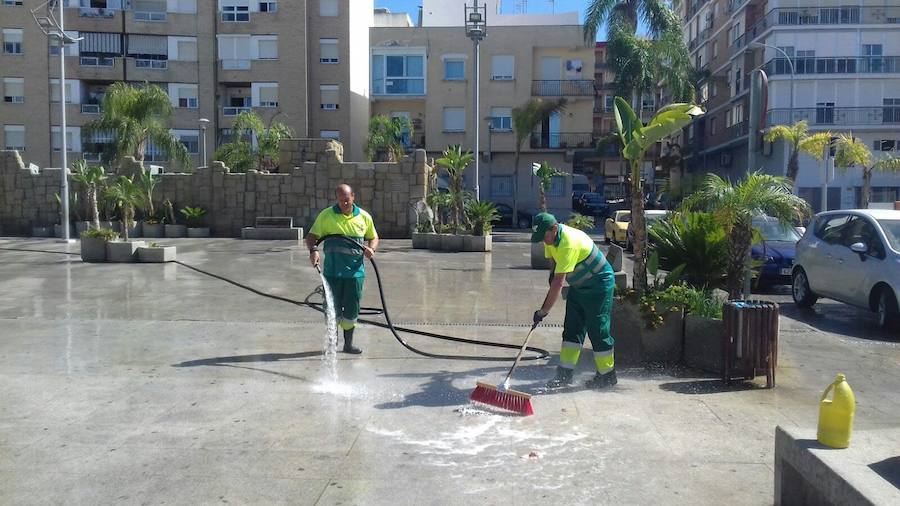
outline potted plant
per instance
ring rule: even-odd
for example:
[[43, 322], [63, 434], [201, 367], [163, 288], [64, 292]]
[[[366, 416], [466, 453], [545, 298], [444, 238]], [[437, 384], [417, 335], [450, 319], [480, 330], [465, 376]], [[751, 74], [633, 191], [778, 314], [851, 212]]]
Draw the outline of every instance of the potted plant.
[[466, 210], [467, 215], [473, 226], [473, 231], [471, 236], [465, 236], [464, 250], [475, 252], [487, 252], [492, 250], [492, 240], [491, 233], [492, 223], [500, 219], [500, 215], [494, 203], [486, 201], [472, 201], [467, 205]]
[[447, 173], [449, 181], [449, 188], [451, 219], [454, 226], [454, 233], [458, 235], [465, 224], [465, 204], [466, 194], [464, 188], [464, 172], [468, 165], [474, 161], [474, 155], [469, 151], [463, 152], [460, 145], [453, 145], [443, 150], [443, 156], [434, 162], [444, 168]]
[[174, 207], [171, 201], [167, 199], [164, 202], [166, 220], [164, 228], [166, 238], [180, 238], [187, 237], [187, 226], [178, 224], [177, 223], [175, 218]]
[[176, 261], [176, 246], [163, 246], [155, 242], [151, 242], [149, 245], [137, 248], [138, 261], [142, 263], [164, 263]]
[[115, 240], [119, 237], [117, 232], [110, 229], [102, 228], [92, 228], [81, 234], [81, 257], [84, 262], [105, 262], [107, 259], [107, 243]]
[[146, 214], [145, 218], [142, 222], [143, 236], [157, 238], [164, 236], [163, 220], [158, 216], [154, 207], [153, 198], [154, 191], [159, 182], [159, 177], [154, 175], [148, 170], [142, 170], [135, 182], [140, 192], [141, 207]]
[[83, 160], [78, 160], [74, 165], [75, 171], [73, 175], [73, 180], [81, 185], [85, 193], [85, 199], [88, 205], [89, 219], [90, 226], [96, 229], [100, 228], [99, 206], [98, 199], [101, 193], [104, 182], [106, 179], [105, 169], [101, 166], [88, 166], [87, 162]]
[[139, 186], [134, 181], [132, 177], [120, 176], [117, 180], [106, 189], [107, 196], [114, 203], [120, 214], [121, 227], [120, 230], [125, 241], [127, 241], [136, 236], [140, 233], [138, 226], [139, 224], [134, 220], [136, 207], [141, 203], [142, 198]]
[[146, 238], [161, 238], [165, 236], [165, 230], [164, 225], [165, 217], [164, 213], [158, 212], [157, 213], [149, 215], [142, 221], [142, 235]]
[[567, 220], [565, 224], [570, 227], [586, 232], [594, 228], [595, 224], [594, 218], [590, 216], [586, 216], [579, 213], [573, 213], [571, 217]]
[[[533, 173], [538, 179], [539, 185], [539, 204], [540, 212], [545, 213], [547, 212], [546, 194], [550, 189], [554, 177], [561, 176], [567, 176], [568, 174], [558, 170], [545, 161], [540, 164], [534, 164]], [[542, 242], [532, 243], [531, 252], [531, 267], [534, 269], [549, 269], [549, 261], [544, 255], [544, 246]]]
[[210, 237], [210, 229], [203, 226], [205, 220], [206, 210], [200, 207], [185, 207], [179, 212], [184, 216], [187, 223], [187, 236], [193, 238], [203, 238]]
[[428, 249], [428, 236], [435, 235], [434, 227], [431, 222], [422, 222], [416, 227], [416, 231], [412, 233], [412, 249]]

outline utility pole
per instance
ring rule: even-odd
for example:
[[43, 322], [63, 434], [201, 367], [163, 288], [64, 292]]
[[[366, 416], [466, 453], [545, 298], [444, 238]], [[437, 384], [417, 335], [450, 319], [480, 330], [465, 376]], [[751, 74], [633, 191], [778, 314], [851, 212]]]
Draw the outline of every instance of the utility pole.
[[480, 149], [480, 41], [486, 37], [486, 4], [479, 6], [477, 0], [473, 0], [472, 6], [464, 5], [465, 15], [465, 25], [466, 35], [473, 41], [474, 49], [474, 110], [472, 114], [474, 126], [475, 181], [474, 188], [476, 201], [480, 201], [480, 160], [481, 156]]

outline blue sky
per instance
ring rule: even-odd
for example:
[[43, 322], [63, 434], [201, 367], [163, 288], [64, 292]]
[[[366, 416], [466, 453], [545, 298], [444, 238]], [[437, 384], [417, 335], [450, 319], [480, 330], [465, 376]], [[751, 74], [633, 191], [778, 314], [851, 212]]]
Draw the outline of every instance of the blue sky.
[[[375, 0], [376, 7], [385, 7], [389, 9], [393, 12], [405, 12], [409, 13], [412, 20], [416, 21], [418, 6], [422, 4], [422, 0]], [[577, 11], [583, 19], [584, 10], [587, 4], [587, 0], [556, 0], [555, 12], [568, 12]], [[552, 12], [551, 6], [549, 0], [528, 0], [528, 13], [548, 13]], [[516, 0], [503, 0], [503, 12], [511, 14], [514, 13]], [[598, 39], [606, 36], [602, 30], [598, 35]]]

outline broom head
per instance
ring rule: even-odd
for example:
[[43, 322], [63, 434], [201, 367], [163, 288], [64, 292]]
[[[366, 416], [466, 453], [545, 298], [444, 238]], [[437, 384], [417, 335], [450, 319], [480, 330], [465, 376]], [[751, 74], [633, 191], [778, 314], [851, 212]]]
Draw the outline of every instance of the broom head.
[[502, 390], [495, 385], [482, 382], [477, 382], [476, 388], [472, 393], [470, 397], [470, 401], [484, 404], [505, 410], [514, 412], [524, 416], [529, 416], [534, 414], [531, 398], [529, 394], [508, 389]]

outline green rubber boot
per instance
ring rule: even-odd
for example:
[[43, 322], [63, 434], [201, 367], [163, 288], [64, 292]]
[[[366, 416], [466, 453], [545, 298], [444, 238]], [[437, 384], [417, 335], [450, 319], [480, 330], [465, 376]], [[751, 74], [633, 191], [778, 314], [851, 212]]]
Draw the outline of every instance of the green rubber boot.
[[343, 352], [350, 354], [361, 354], [362, 350], [353, 346], [353, 337], [354, 329], [344, 330], [344, 341]]
[[617, 384], [617, 379], [615, 369], [605, 374], [598, 373], [590, 380], [585, 383], [585, 386], [590, 389], [602, 389], [611, 387]]
[[550, 389], [560, 388], [570, 386], [573, 382], [574, 370], [561, 367], [557, 367], [556, 376], [546, 384], [546, 387]]

